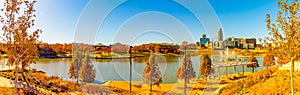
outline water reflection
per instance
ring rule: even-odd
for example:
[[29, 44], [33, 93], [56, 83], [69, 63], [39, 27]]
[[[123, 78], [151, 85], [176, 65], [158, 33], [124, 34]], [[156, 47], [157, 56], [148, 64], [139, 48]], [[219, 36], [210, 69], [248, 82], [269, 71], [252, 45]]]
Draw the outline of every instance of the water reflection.
[[[102, 81], [113, 80], [124, 80], [128, 81], [129, 79], [129, 58], [125, 58], [127, 59], [94, 59], [93, 62], [94, 67], [96, 70], [96, 80]], [[71, 58], [62, 58], [60, 59], [39, 59], [36, 64], [34, 64], [30, 65], [30, 68], [35, 68], [39, 70], [45, 71], [48, 75], [52, 75], [60, 77], [67, 80], [71, 80], [68, 76], [68, 72], [70, 64], [72, 60]], [[176, 73], [178, 68], [180, 64], [180, 57], [166, 57], [166, 62], [158, 64], [163, 78], [163, 83], [173, 83], [177, 82]], [[150, 57], [136, 57], [134, 58], [133, 59], [133, 81], [141, 81], [141, 75], [146, 65], [145, 63], [148, 59]], [[191, 57], [191, 62], [192, 60], [193, 67], [196, 73], [196, 77], [202, 77], [199, 73], [199, 67], [201, 62], [201, 58], [198, 56], [193, 56], [195, 57]], [[257, 59], [260, 67], [259, 67], [255, 69], [256, 71], [262, 69], [262, 57], [258, 57]], [[233, 67], [229, 67], [229, 73], [232, 74], [233, 72]], [[245, 67], [245, 71], [251, 72], [251, 68], [249, 68]], [[238, 66], [237, 69], [238, 72], [241, 72], [241, 66]], [[225, 68], [222, 68], [222, 75], [225, 75]], [[243, 59], [247, 61], [247, 58]]]

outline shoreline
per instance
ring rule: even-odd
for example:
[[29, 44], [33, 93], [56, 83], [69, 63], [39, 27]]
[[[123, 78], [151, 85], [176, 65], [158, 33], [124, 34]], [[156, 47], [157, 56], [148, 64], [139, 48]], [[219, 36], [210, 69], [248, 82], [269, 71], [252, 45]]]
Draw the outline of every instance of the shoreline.
[[[222, 75], [219, 81], [219, 77], [215, 77], [210, 79], [209, 78], [207, 82], [205, 82], [205, 78], [197, 78], [191, 79], [189, 83], [187, 85], [187, 92], [194, 95], [195, 94], [202, 94], [203, 92], [208, 93], [213, 93], [217, 92], [220, 88], [229, 83], [241, 80], [241, 79], [246, 78], [245, 76], [247, 76], [250, 74], [252, 74], [252, 72], [245, 72], [245, 74], [244, 77], [242, 77], [237, 74], [228, 74], [228, 77], [225, 76], [227, 75]], [[163, 93], [173, 92], [178, 93], [183, 93], [184, 83], [182, 79], [180, 79], [175, 83], [161, 83], [159, 87], [155, 85], [153, 86], [152, 87], [153, 92], [156, 93], [156, 92]], [[143, 82], [141, 81], [132, 81], [132, 91], [138, 94], [143, 93], [149, 93], [150, 87], [149, 85], [141, 83]], [[125, 90], [129, 90], [130, 83], [127, 81], [110, 80], [102, 84], [98, 84], [100, 85], [104, 85], [114, 87]], [[238, 78], [231, 80], [231, 79], [235, 77], [239, 77]], [[210, 88], [215, 88], [211, 91], [207, 89], [212, 89]]]
[[[190, 94], [200, 94], [206, 91], [207, 87], [205, 86], [209, 85], [212, 85], [211, 83], [213, 79], [214, 80], [218, 78], [219, 77], [213, 77], [215, 78], [208, 79], [208, 83], [204, 82], [206, 80], [203, 78], [199, 78], [191, 79], [189, 85], [188, 83], [188, 88], [187, 88]], [[161, 83], [159, 87], [155, 85], [153, 87], [153, 92], [156, 93], [166, 93], [170, 92], [181, 93], [183, 92], [183, 81], [179, 81], [179, 80], [175, 83]], [[97, 85], [101, 85], [115, 87], [119, 89], [126, 90], [128, 91], [129, 89], [130, 84], [129, 81], [127, 81], [109, 80], [102, 84], [94, 84]], [[151, 88], [147, 85], [145, 85], [141, 82], [143, 81], [133, 81], [132, 84], [132, 90], [133, 92], [138, 94], [141, 93], [149, 93], [149, 88]], [[213, 87], [217, 87], [217, 89], [221, 87], [225, 84], [221, 84], [223, 80], [227, 82], [226, 84], [240, 79], [231, 80], [231, 78], [237, 77], [240, 75], [237, 73], [235, 74], [228, 74], [228, 77], [225, 76], [227, 75], [223, 75], [221, 76], [221, 80], [218, 81], [213, 83], [213, 86]], [[10, 87], [14, 86], [10, 84], [10, 80], [5, 78], [0, 77], [0, 84], [4, 84], [0, 86], [6, 87]], [[245, 76], [248, 76], [246, 75], [251, 74], [251, 72], [245, 72]], [[7, 65], [6, 67], [5, 65], [5, 69], [8, 69]], [[241, 79], [243, 79], [242, 77]], [[208, 88], [209, 90], [209, 87]]]

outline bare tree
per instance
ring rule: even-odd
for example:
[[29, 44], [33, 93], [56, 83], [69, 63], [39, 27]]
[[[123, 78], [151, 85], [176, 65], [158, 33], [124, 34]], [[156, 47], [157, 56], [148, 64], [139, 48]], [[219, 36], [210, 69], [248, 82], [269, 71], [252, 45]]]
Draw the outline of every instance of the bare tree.
[[143, 73], [142, 78], [143, 83], [150, 85], [150, 94], [152, 91], [152, 85], [156, 85], [159, 86], [162, 81], [162, 77], [161, 73], [159, 69], [158, 63], [165, 61], [163, 57], [158, 53], [159, 49], [159, 47], [155, 47], [155, 53], [154, 53], [149, 57], [149, 61], [147, 63], [146, 61], [146, 66]]
[[87, 82], [94, 82], [95, 75], [96, 71], [94, 68], [89, 56], [90, 55], [86, 55], [83, 60], [83, 62], [79, 72], [79, 77], [82, 81]]
[[[186, 78], [188, 80], [196, 77], [195, 71], [194, 71], [191, 60], [189, 55], [184, 55], [182, 59], [180, 67], [178, 68], [176, 77], [180, 79], [184, 79]], [[184, 67], [185, 65], [185, 69]]]

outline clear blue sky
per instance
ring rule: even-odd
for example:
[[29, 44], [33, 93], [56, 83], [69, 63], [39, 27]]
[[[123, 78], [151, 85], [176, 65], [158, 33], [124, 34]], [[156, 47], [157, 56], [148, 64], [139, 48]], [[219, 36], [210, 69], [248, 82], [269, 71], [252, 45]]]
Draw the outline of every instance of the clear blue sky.
[[[225, 38], [230, 37], [255, 37], [253, 38], [265, 37], [267, 34], [265, 19], [266, 17], [266, 13], [271, 13], [271, 17], [275, 17], [278, 9], [276, 4], [276, 0], [208, 0], [211, 6], [214, 10], [214, 12], [205, 12], [205, 9], [201, 3], [190, 4], [195, 7], [199, 6], [199, 10], [202, 11], [202, 19], [198, 20], [191, 12], [178, 3], [172, 3], [172, 1], [164, 0], [128, 0], [131, 2], [124, 2], [113, 10], [99, 27], [98, 31], [90, 30], [85, 30], [87, 35], [91, 32], [97, 32], [96, 35], [89, 36], [94, 39], [94, 42], [86, 42], [89, 43], [99, 43], [110, 44], [116, 42], [138, 44], [153, 42], [164, 42], [181, 43], [179, 42], [185, 40], [197, 42], [203, 33], [208, 34], [209, 38], [214, 38], [217, 31], [215, 27], [210, 29], [206, 29], [204, 23], [200, 22], [205, 20], [205, 18], [210, 19], [210, 15], [216, 15], [221, 28], [222, 27]], [[37, 0], [36, 8], [37, 17], [36, 28], [40, 28], [44, 31], [41, 35], [41, 39], [43, 42], [54, 43], [69, 43], [74, 41], [74, 37], [78, 22], [84, 10], [91, 5], [91, 2], [96, 2], [98, 1], [80, 0]], [[93, 9], [95, 14], [102, 14], [96, 12], [102, 8], [109, 8], [105, 6], [98, 6]], [[86, 25], [93, 25], [93, 20], [85, 22]], [[109, 5], [114, 0], [107, 0], [105, 4]], [[188, 33], [181, 33], [178, 31], [183, 31]], [[185, 3], [189, 3], [188, 0], [185, 0]], [[119, 2], [123, 0], [115, 0]], [[92, 18], [94, 14], [90, 14]], [[212, 27], [215, 23], [211, 23]], [[135, 34], [134, 37], [130, 35]], [[205, 24], [209, 27], [210, 25]]]

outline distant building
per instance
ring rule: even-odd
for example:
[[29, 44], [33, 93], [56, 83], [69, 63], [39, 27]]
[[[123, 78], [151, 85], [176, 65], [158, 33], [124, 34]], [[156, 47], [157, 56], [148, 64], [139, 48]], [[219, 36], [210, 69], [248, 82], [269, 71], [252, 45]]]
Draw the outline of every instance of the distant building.
[[206, 38], [206, 34], [204, 34], [203, 34], [201, 39], [200, 37], [200, 43], [201, 47], [207, 48], [204, 46], [210, 42], [209, 38]]
[[231, 48], [239, 48], [240, 44], [239, 41], [231, 41], [233, 40], [230, 41], [226, 40], [225, 43], [225, 47], [228, 48], [226, 47]]
[[110, 48], [110, 47], [101, 43], [97, 43], [99, 44], [93, 45], [93, 47], [95, 50], [95, 51], [103, 49]]
[[233, 38], [227, 38], [225, 42], [225, 47], [228, 48], [226, 47], [230, 48], [234, 48], [245, 49], [255, 49], [256, 47], [256, 39], [254, 38], [237, 38], [231, 37]]
[[219, 28], [217, 35], [217, 40], [215, 41], [223, 41], [223, 37], [222, 28]]
[[224, 43], [225, 45], [224, 41], [214, 41], [213, 44], [213, 49], [222, 49], [220, 50], [224, 49]]
[[[256, 47], [256, 39], [254, 38], [233, 38], [235, 37], [227, 38], [224, 42], [223, 37], [223, 33], [222, 28], [219, 28], [217, 35], [217, 37], [216, 41], [213, 41], [212, 46], [213, 49], [219, 49], [232, 48], [247, 49], [255, 49]], [[200, 41], [201, 43], [201, 40]]]
[[217, 37], [216, 41], [214, 41], [212, 45], [213, 47], [213, 49], [226, 49], [224, 48], [225, 46], [225, 42], [223, 40], [223, 35], [222, 31], [223, 33], [222, 28], [219, 28], [218, 32], [217, 33]]
[[246, 43], [248, 47], [246, 48], [251, 49], [255, 49], [256, 47], [256, 39], [254, 38], [248, 38], [247, 40], [246, 38]]

